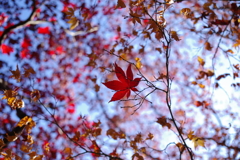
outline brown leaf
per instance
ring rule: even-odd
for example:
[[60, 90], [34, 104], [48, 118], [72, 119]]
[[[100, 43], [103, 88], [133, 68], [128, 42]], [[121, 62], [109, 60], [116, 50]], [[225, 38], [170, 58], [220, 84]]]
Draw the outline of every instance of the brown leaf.
[[21, 80], [21, 75], [20, 71], [18, 67], [18, 66], [17, 64], [17, 69], [15, 71], [11, 71], [13, 75], [10, 77], [12, 77], [18, 81], [19, 83]]
[[178, 142], [176, 145], [179, 149], [181, 153], [184, 151], [185, 147], [183, 144]]
[[132, 160], [134, 160], [134, 158], [137, 158], [139, 160], [144, 160], [144, 158], [140, 155], [137, 153], [136, 153], [132, 155]]
[[171, 31], [170, 33], [172, 38], [177, 41], [181, 41], [180, 40], [178, 36], [176, 31]]
[[164, 116], [159, 118], [158, 118], [156, 122], [160, 124], [160, 126], [161, 124], [163, 128], [165, 126], [168, 127], [169, 130], [171, 128], [171, 124], [167, 122], [167, 120]]
[[126, 8], [126, 6], [124, 2], [122, 1], [124, 0], [118, 0], [116, 8]]
[[37, 102], [40, 98], [41, 96], [39, 90], [33, 90], [31, 93], [31, 98], [33, 102]]
[[32, 74], [36, 74], [36, 73], [32, 67], [31, 67], [27, 69], [25, 67], [24, 69], [25, 71], [23, 75], [25, 75], [23, 76], [27, 78]]
[[206, 42], [205, 45], [205, 49], [211, 51], [213, 47], [211, 45], [209, 42]]
[[147, 138], [145, 139], [148, 140], [152, 140], [154, 137], [155, 136], [151, 133], [149, 133]]
[[108, 135], [106, 136], [111, 136], [112, 138], [116, 140], [118, 138], [118, 134], [115, 130], [111, 129], [109, 129], [106, 134]]

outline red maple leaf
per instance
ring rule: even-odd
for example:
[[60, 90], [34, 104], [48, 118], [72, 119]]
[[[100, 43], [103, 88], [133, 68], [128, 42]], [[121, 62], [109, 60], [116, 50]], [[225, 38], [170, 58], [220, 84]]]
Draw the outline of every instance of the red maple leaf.
[[24, 39], [21, 44], [21, 47], [23, 48], [27, 48], [32, 45], [31, 44], [31, 43], [29, 39], [25, 38]]
[[38, 33], [41, 34], [49, 34], [50, 33], [49, 28], [50, 27], [39, 27], [38, 29]]
[[54, 55], [55, 53], [55, 51], [51, 50], [50, 49], [47, 53], [50, 55]]
[[3, 54], [7, 54], [10, 55], [10, 52], [13, 52], [13, 48], [4, 44], [3, 45], [2, 43], [1, 48]]
[[108, 102], [115, 101], [122, 99], [125, 95], [126, 95], [128, 99], [131, 93], [131, 89], [133, 91], [138, 91], [135, 87], [138, 85], [141, 79], [142, 78], [137, 78], [133, 79], [133, 75], [131, 67], [131, 65], [130, 63], [127, 69], [126, 74], [126, 76], [123, 70], [115, 63], [115, 69], [116, 75], [118, 79], [119, 80], [115, 80], [103, 83], [107, 88], [117, 91], [112, 97], [110, 101]]
[[29, 50], [27, 49], [23, 49], [20, 54], [20, 56], [22, 59], [27, 58], [29, 58], [30, 54], [29, 55]]

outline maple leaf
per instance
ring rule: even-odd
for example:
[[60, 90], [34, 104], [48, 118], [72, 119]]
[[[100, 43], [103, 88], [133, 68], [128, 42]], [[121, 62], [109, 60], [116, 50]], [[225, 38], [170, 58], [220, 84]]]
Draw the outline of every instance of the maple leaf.
[[1, 48], [3, 54], [8, 54], [9, 56], [12, 51], [13, 53], [13, 48], [4, 44], [3, 45], [2, 43]]
[[1, 99], [8, 99], [16, 96], [17, 94], [17, 92], [12, 90], [5, 90], [3, 95], [5, 96]]
[[179, 149], [181, 153], [184, 151], [185, 147], [183, 144], [178, 142], [176, 145]]
[[70, 28], [70, 30], [72, 30], [78, 26], [79, 25], [79, 21], [74, 15], [75, 9], [69, 7], [68, 10], [68, 11], [63, 12], [68, 16], [66, 18], [70, 20], [66, 23], [72, 24], [71, 25]]
[[32, 45], [31, 44], [31, 43], [29, 39], [26, 38], [22, 41], [21, 46], [23, 48], [27, 48]]
[[29, 153], [31, 151], [32, 147], [22, 144], [21, 146], [21, 150], [26, 153]]
[[17, 125], [17, 126], [21, 127], [26, 125], [32, 121], [32, 118], [27, 116], [25, 116], [25, 117], [21, 119]]
[[187, 136], [188, 136], [188, 137], [194, 144], [194, 148], [197, 148], [199, 146], [205, 147], [205, 140], [194, 135], [194, 131], [190, 131]]
[[36, 74], [36, 73], [32, 67], [28, 67], [30, 68], [24, 68], [25, 71], [23, 75], [25, 75], [23, 76], [27, 78], [32, 74]]
[[19, 83], [21, 80], [21, 74], [19, 70], [18, 66], [17, 64], [17, 69], [15, 71], [11, 71], [13, 75], [10, 77], [12, 77], [18, 81]]
[[72, 17], [67, 23], [71, 24], [70, 29], [71, 30], [72, 30], [78, 26], [79, 25], [79, 21], [76, 17]]
[[156, 122], [160, 124], [160, 126], [161, 124], [163, 128], [165, 126], [168, 127], [169, 130], [171, 128], [171, 124], [167, 122], [167, 120], [165, 116], [162, 117], [158, 118]]
[[205, 62], [199, 55], [198, 57], [198, 61], [201, 66], [204, 66]]
[[171, 31], [170, 34], [171, 32], [171, 36], [174, 40], [179, 41], [180, 41], [180, 40], [176, 31]]
[[139, 70], [142, 66], [141, 59], [139, 58], [135, 58], [136, 62], [136, 66]]
[[27, 58], [28, 58], [30, 54], [29, 55], [29, 50], [27, 49], [23, 49], [20, 54], [20, 56], [22, 59]]
[[38, 33], [41, 34], [49, 34], [50, 33], [49, 28], [50, 27], [39, 27], [38, 29]]
[[118, 0], [116, 8], [126, 8], [126, 6], [124, 2], [122, 1], [124, 0]]
[[192, 140], [192, 141], [194, 144], [194, 148], [197, 148], [199, 146], [205, 147], [205, 142], [202, 138], [196, 137], [195, 136]]
[[69, 155], [73, 154], [72, 153], [72, 149], [68, 147], [67, 146], [64, 150], [64, 154], [65, 153]]
[[68, 6], [67, 11], [62, 11], [68, 16], [65, 18], [69, 19], [74, 16], [75, 9], [69, 7]]
[[115, 69], [116, 75], [118, 79], [119, 80], [108, 81], [110, 82], [102, 83], [108, 88], [117, 91], [112, 97], [110, 101], [108, 102], [115, 101], [122, 99], [125, 95], [126, 95], [128, 99], [131, 93], [131, 89], [133, 91], [138, 91], [135, 87], [138, 85], [141, 79], [142, 78], [137, 78], [133, 79], [133, 73], [131, 68], [131, 64], [130, 63], [127, 69], [126, 74], [126, 76], [123, 70], [115, 63]]

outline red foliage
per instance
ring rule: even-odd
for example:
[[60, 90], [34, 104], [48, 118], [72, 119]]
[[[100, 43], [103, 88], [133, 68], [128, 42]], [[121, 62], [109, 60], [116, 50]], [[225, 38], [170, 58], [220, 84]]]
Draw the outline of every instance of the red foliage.
[[22, 41], [21, 46], [23, 48], [27, 48], [32, 45], [31, 44], [31, 43], [29, 39], [26, 38]]
[[58, 46], [56, 49], [57, 53], [60, 54], [64, 53], [64, 50], [62, 46]]
[[8, 15], [7, 17], [6, 15], [2, 13], [1, 15], [0, 13], [0, 26], [8, 19]]
[[69, 113], [73, 114], [75, 111], [75, 104], [72, 103], [68, 105], [70, 106], [67, 108], [68, 113]]
[[48, 52], [46, 52], [50, 55], [54, 55], [55, 53], [56, 52], [52, 50], [48, 50]]
[[49, 34], [50, 32], [49, 27], [39, 27], [38, 29], [38, 33], [41, 34]]
[[9, 56], [12, 51], [13, 53], [13, 48], [4, 44], [3, 45], [2, 43], [1, 48], [3, 54], [8, 54]]
[[20, 56], [22, 59], [27, 58], [29, 58], [29, 54], [30, 56], [29, 51], [28, 49], [23, 49], [20, 54]]

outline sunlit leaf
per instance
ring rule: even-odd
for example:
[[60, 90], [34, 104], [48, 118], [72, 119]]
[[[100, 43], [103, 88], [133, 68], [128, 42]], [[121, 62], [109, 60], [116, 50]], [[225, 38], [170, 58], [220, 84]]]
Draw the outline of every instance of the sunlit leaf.
[[[36, 126], [36, 124], [32, 119], [27, 125], [25, 128], [25, 129], [27, 133], [31, 133], [32, 128]], [[29, 122], [29, 119], [28, 120]]]
[[78, 26], [79, 25], [79, 21], [76, 17], [72, 17], [67, 23], [69, 23], [71, 25], [70, 28], [72, 30]]
[[196, 85], [197, 85], [197, 82], [196, 81], [192, 81], [191, 84]]
[[67, 146], [64, 150], [64, 154], [65, 153], [69, 155], [72, 155], [72, 149], [68, 147]]
[[26, 153], [29, 153], [31, 150], [33, 148], [26, 145], [22, 144], [21, 146], [21, 150]]
[[32, 121], [32, 118], [27, 116], [26, 116], [20, 120], [17, 125], [17, 126], [21, 127], [28, 124], [28, 123]]
[[182, 10], [181, 8], [180, 14], [182, 14], [186, 16], [192, 11], [188, 8], [183, 8]]
[[136, 64], [136, 66], [139, 70], [142, 66], [141, 59], [139, 58], [135, 58]]
[[8, 99], [16, 96], [17, 94], [17, 92], [13, 90], [5, 90], [3, 95], [5, 96], [1, 99]]
[[205, 147], [205, 142], [202, 138], [195, 137], [191, 139], [193, 140], [192, 141], [194, 144], [194, 148], [197, 148], [199, 146]]
[[198, 57], [198, 61], [201, 66], [204, 66], [205, 62], [199, 55]]
[[201, 84], [199, 84], [197, 85], [201, 88], [205, 88], [205, 85]]
[[233, 44], [233, 47], [236, 48], [240, 46], [240, 39], [238, 39], [237, 38], [236, 43]]

